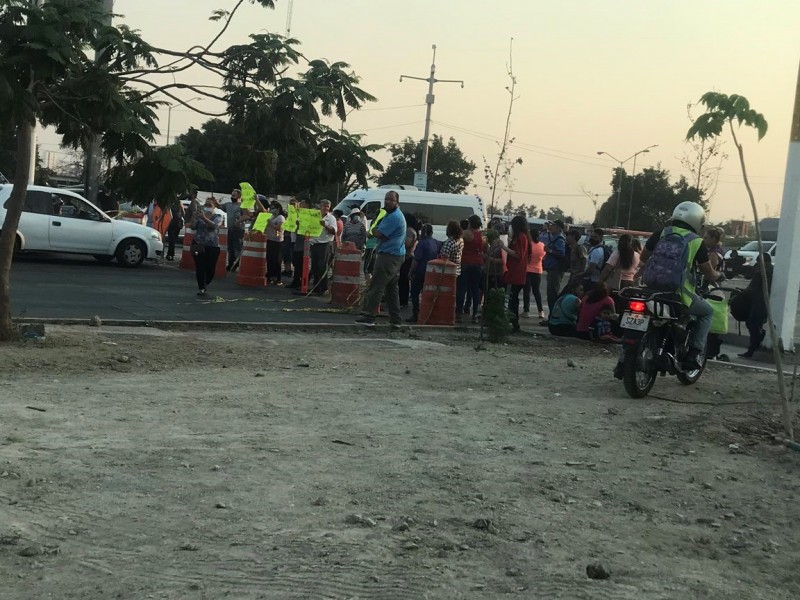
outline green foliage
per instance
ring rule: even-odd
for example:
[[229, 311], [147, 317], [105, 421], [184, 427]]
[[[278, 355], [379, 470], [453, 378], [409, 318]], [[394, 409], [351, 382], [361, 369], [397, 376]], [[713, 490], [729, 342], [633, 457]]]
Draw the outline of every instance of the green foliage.
[[[446, 145], [442, 137], [434, 134], [428, 153], [428, 190], [445, 193], [464, 193], [471, 182], [471, 176], [477, 166], [467, 159], [452, 136]], [[393, 184], [413, 184], [414, 174], [421, 167], [422, 145], [410, 137], [406, 137], [402, 143], [390, 145], [389, 150], [393, 156], [385, 171], [378, 179], [378, 185]]]
[[549, 220], [558, 220], [565, 221], [567, 217], [561, 208], [556, 206], [557, 207], [551, 207], [547, 210], [545, 219], [546, 218]]
[[183, 194], [199, 181], [211, 181], [213, 177], [202, 164], [187, 156], [182, 146], [173, 145], [154, 150], [137, 162], [134, 167], [121, 166], [113, 171], [110, 178], [111, 187], [123, 190], [126, 197], [135, 203], [145, 207], [154, 198], [162, 207], [168, 207], [178, 203], [178, 195]]
[[[678, 203], [685, 201], [696, 202], [707, 209], [707, 201], [699, 190], [689, 184], [683, 175], [675, 184], [669, 181], [669, 171], [656, 167], [646, 168], [633, 179], [622, 170], [622, 185], [619, 197], [621, 210], [617, 211], [617, 194], [614, 190], [606, 201], [599, 207], [595, 220], [600, 227], [626, 226], [629, 207], [631, 208], [631, 230], [652, 231], [664, 225]], [[620, 168], [616, 167], [613, 172], [610, 184], [613, 190], [616, 188], [620, 174]], [[622, 223], [614, 223], [617, 213]], [[633, 186], [633, 203], [631, 207], [631, 186]]]
[[493, 343], [501, 343], [510, 333], [512, 328], [510, 320], [510, 314], [505, 306], [506, 296], [505, 289], [496, 289], [489, 290], [484, 306], [482, 316], [484, 326], [486, 327], [488, 340]]
[[758, 132], [758, 139], [761, 140], [767, 132], [768, 125], [764, 116], [751, 108], [748, 100], [743, 96], [734, 94], [730, 96], [715, 92], [708, 92], [700, 98], [700, 103], [706, 106], [707, 112], [698, 117], [687, 132], [686, 139], [690, 140], [696, 137], [706, 139], [721, 136], [723, 126], [727, 123], [732, 125], [735, 120], [739, 126], [744, 125], [755, 128]]

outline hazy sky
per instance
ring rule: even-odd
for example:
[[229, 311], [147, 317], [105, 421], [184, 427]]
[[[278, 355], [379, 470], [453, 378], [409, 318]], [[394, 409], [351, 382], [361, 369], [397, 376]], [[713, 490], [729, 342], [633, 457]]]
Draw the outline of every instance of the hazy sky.
[[[593, 205], [579, 190], [610, 194], [613, 162], [595, 153], [602, 149], [623, 160], [647, 146], [658, 144], [649, 154], [639, 155], [637, 170], [660, 163], [675, 179], [683, 172], [679, 159], [688, 148], [683, 139], [689, 124], [685, 106], [710, 90], [744, 95], [769, 121], [769, 133], [760, 143], [752, 132], [743, 134], [748, 168], [760, 210], [773, 215], [779, 211], [800, 51], [800, 2], [796, 0], [495, 0], [295, 0], [291, 32], [307, 57], [347, 61], [362, 79], [362, 86], [380, 100], [347, 117], [348, 130], [366, 133], [371, 144], [397, 142], [406, 136], [422, 139], [426, 82], [398, 80], [401, 74], [428, 77], [432, 43], [437, 45], [437, 78], [465, 80], [465, 85], [437, 84], [431, 132], [453, 138], [477, 167], [472, 190], [488, 200], [491, 194], [482, 179], [483, 156], [495, 162], [508, 107], [506, 68], [510, 38], [514, 38], [513, 58], [519, 99], [514, 106], [511, 131], [516, 140], [514, 155], [525, 161], [514, 170], [513, 202], [547, 207], [557, 205], [577, 218], [591, 218]], [[219, 25], [207, 20], [213, 9], [234, 7], [235, 0], [115, 0], [115, 12], [153, 44], [180, 48], [209, 41]], [[738, 218], [750, 212], [734, 147], [726, 136], [727, 159], [711, 207], [711, 220]], [[288, 1], [277, 0], [275, 11], [247, 5], [237, 17], [219, 49], [258, 31], [285, 32]], [[171, 136], [203, 123], [204, 118], [183, 109], [172, 110]], [[167, 109], [160, 124], [166, 134]], [[198, 105], [217, 109], [209, 100]], [[508, 197], [505, 191], [497, 201], [502, 204]]]

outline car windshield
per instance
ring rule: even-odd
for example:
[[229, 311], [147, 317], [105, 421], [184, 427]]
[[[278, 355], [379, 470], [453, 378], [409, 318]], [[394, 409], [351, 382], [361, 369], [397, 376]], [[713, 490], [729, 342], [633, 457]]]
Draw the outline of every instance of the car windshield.
[[[759, 252], [758, 241], [751, 241], [746, 244], [740, 248], [740, 252], [741, 251]], [[769, 251], [775, 243], [773, 242], [763, 242], [763, 251]]]

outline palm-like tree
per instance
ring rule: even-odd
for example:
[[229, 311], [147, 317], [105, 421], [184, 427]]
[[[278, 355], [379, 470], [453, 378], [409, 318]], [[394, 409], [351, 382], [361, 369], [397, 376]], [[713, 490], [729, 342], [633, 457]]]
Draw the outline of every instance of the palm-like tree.
[[329, 65], [326, 60], [318, 59], [309, 62], [309, 69], [303, 74], [303, 78], [316, 100], [320, 100], [322, 113], [326, 116], [332, 116], [334, 108], [336, 114], [341, 121], [346, 121], [347, 108], [355, 109], [367, 102], [377, 101], [375, 97], [357, 86], [361, 79], [353, 73], [345, 71], [351, 66], [347, 63], [339, 61]]

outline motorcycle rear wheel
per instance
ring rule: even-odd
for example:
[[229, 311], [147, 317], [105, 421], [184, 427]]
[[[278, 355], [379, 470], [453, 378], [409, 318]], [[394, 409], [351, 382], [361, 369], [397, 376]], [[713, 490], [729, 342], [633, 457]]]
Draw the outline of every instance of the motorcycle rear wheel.
[[655, 357], [653, 339], [650, 335], [645, 334], [639, 341], [636, 347], [626, 352], [623, 365], [623, 381], [626, 392], [631, 398], [638, 399], [646, 397], [651, 390], [657, 378], [657, 371], [654, 364]]

